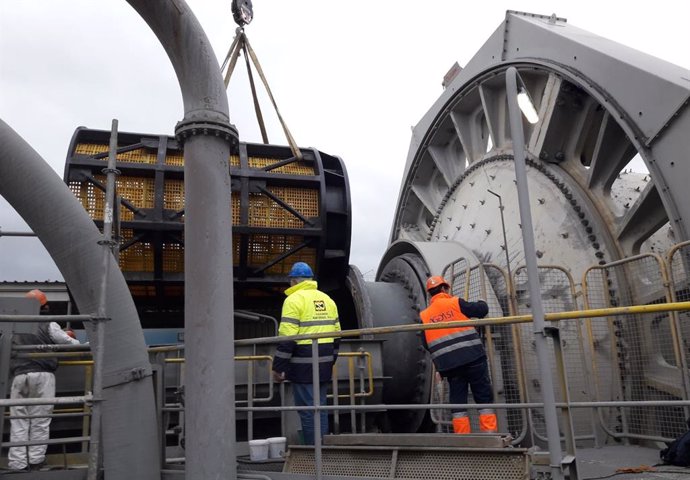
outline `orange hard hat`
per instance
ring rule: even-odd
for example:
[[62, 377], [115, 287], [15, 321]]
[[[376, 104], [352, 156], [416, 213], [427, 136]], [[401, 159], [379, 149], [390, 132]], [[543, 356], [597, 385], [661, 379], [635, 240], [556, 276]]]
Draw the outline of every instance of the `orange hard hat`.
[[429, 277], [426, 283], [426, 290], [429, 291], [440, 286], [446, 285], [445, 286], [449, 288], [450, 288], [450, 286], [442, 276], [433, 276]]
[[40, 290], [36, 289], [33, 289], [25, 294], [25, 297], [29, 298], [33, 298], [37, 299], [40, 303], [41, 307], [47, 303], [47, 298], [45, 294], [45, 293]]

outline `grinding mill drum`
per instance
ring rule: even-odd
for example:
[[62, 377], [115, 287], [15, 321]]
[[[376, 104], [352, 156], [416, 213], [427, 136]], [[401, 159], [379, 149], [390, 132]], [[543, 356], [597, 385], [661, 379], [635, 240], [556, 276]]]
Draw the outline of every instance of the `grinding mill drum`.
[[[542, 300], [547, 311], [572, 310], [580, 306], [576, 286], [592, 307], [651, 303], [665, 300], [657, 269], [642, 273], [630, 268], [616, 275], [608, 274], [606, 287], [588, 291], [582, 276], [632, 255], [666, 252], [674, 243], [689, 239], [688, 155], [690, 124], [690, 71], [575, 28], [562, 18], [508, 11], [504, 21], [463, 69], [453, 69], [444, 80], [445, 90], [414, 128], [388, 247], [375, 278], [407, 302], [407, 314], [389, 318], [388, 326], [418, 321], [417, 311], [425, 306], [424, 279], [430, 274], [443, 274], [447, 266], [462, 262], [461, 270], [482, 264], [488, 292], [459, 291], [474, 301], [482, 294], [491, 305], [490, 316], [508, 315], [506, 283], [498, 269], [509, 274], [515, 290], [515, 313], [529, 313], [530, 309], [514, 163], [514, 143], [508, 119], [506, 69], [516, 67], [520, 78], [520, 93], [529, 98], [537, 114], [532, 123], [523, 117], [526, 164], [537, 259], [542, 277]], [[643, 359], [633, 368], [623, 365], [627, 372], [642, 372], [639, 379], [621, 378], [621, 382], [636, 382], [636, 391], [625, 391], [632, 398], [662, 398], [666, 395], [677, 396], [681, 370], [673, 369], [671, 382], [662, 378], [659, 357], [645, 353], [660, 351], [659, 345], [648, 345], [631, 336], [632, 326], [652, 333], [654, 319], [629, 320], [630, 330], [612, 332], [621, 340], [618, 355]], [[428, 355], [411, 335], [394, 340], [405, 359], [384, 356], [384, 372], [398, 387], [385, 398], [390, 403], [422, 402], [429, 398], [431, 368]], [[502, 389], [508, 402], [518, 368], [526, 379], [530, 399], [539, 398], [539, 372], [529, 357], [524, 369], [505, 354], [500, 356]], [[594, 394], [584, 372], [569, 379], [573, 399], [590, 400]], [[580, 364], [586, 356], [575, 349], [581, 333], [561, 331], [571, 365]], [[396, 424], [414, 430], [422, 424], [424, 411], [399, 412]], [[607, 356], [601, 348], [594, 352], [600, 368], [616, 367], [616, 356]], [[579, 411], [574, 428], [591, 427], [591, 420]], [[372, 286], [371, 303], [376, 307], [380, 297]], [[665, 348], [670, 348], [670, 335], [659, 335]], [[531, 355], [532, 346], [529, 340], [521, 347]], [[603, 334], [595, 333], [595, 342], [602, 342]], [[500, 343], [509, 337], [500, 331]]]
[[[308, 262], [314, 269], [322, 289], [332, 290], [343, 284], [348, 268], [351, 223], [349, 187], [345, 167], [341, 159], [312, 149], [301, 149], [303, 159], [296, 160], [287, 146], [240, 143], [228, 160], [232, 184], [233, 258], [236, 308], [250, 308], [258, 304], [279, 304], [291, 265], [296, 261]], [[178, 325], [172, 325], [168, 313], [166, 327], [181, 326], [184, 268], [184, 163], [182, 146], [173, 137], [120, 132], [118, 136], [117, 167], [120, 173], [117, 179], [117, 194], [121, 199], [117, 216], [121, 234], [119, 263], [139, 310], [178, 312]], [[79, 127], [74, 134], [68, 151], [64, 179], [98, 226], [102, 226], [105, 178], [102, 172], [107, 163], [110, 132]]]

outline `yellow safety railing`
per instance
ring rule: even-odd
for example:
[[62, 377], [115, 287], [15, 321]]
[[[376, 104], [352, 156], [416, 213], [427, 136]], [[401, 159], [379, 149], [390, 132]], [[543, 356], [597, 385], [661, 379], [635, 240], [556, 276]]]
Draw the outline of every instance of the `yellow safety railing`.
[[[363, 352], [340, 352], [338, 355], [338, 360], [342, 357], [347, 358], [348, 362], [348, 375], [350, 386], [350, 394], [342, 394], [338, 393], [338, 398], [359, 398], [372, 396], [374, 392], [374, 378], [372, 357], [370, 352], [361, 351]], [[355, 364], [355, 360], [358, 358], [363, 358], [366, 363], [368, 390], [358, 392], [354, 392]], [[336, 365], [334, 365], [333, 369], [333, 373], [337, 378]], [[330, 394], [327, 398], [333, 398], [334, 394]]]

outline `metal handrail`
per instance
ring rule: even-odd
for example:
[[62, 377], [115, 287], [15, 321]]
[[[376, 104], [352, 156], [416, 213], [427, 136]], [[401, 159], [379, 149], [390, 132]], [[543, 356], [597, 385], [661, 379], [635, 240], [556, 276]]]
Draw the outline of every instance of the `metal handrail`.
[[[412, 324], [389, 327], [381, 327], [316, 334], [266, 338], [235, 341], [236, 345], [277, 343], [281, 341], [311, 339], [313, 344], [318, 338], [353, 337], [368, 334], [384, 334], [399, 332], [419, 331], [438, 328], [448, 328], [454, 326], [476, 326], [527, 323], [532, 321], [532, 315], [517, 315], [505, 317], [481, 320], [466, 320], [455, 322], [446, 322], [442, 324]], [[674, 302], [664, 304], [642, 305], [550, 313], [544, 315], [546, 321], [576, 320], [617, 315], [690, 310], [690, 302]], [[305, 407], [294, 407], [282, 406], [281, 411], [289, 411], [312, 410], [316, 412], [323, 410], [330, 411], [342, 411], [346, 410], [359, 411], [387, 409], [391, 410], [404, 409], [477, 408], [476, 404], [455, 405], [447, 404], [430, 404], [394, 405], [317, 405]], [[615, 406], [638, 406], [635, 402], [556, 402], [558, 408], [591, 408]], [[544, 403], [511, 403], [509, 404], [490, 404], [494, 408], [508, 409], [521, 408], [544, 408]], [[667, 406], [676, 405], [690, 406], [690, 400], [676, 401], [643, 402], [639, 406]], [[238, 411], [276, 411], [271, 407], [238, 407]]]
[[[368, 389], [367, 391], [355, 393], [351, 395], [349, 394], [337, 394], [338, 398], [354, 398], [369, 397], [373, 395], [374, 391], [374, 377], [372, 356], [370, 352], [363, 351], [359, 352], [341, 352], [338, 354], [338, 358], [343, 357], [364, 357], [367, 363], [368, 383]], [[327, 398], [333, 398], [335, 394], [330, 394]], [[348, 364], [352, 363], [351, 358], [348, 358]]]
[[[82, 408], [70, 413], [53, 412], [49, 414], [31, 415], [3, 415], [2, 421], [16, 419], [80, 417], [84, 418], [83, 436], [36, 441], [13, 441], [1, 443], [2, 447], [16, 447], [36, 445], [79, 443], [86, 444], [93, 441], [93, 436], [88, 434], [91, 412], [92, 408], [100, 401], [100, 396], [85, 389], [83, 396], [70, 396], [35, 398], [0, 399], [0, 408], [20, 406], [53, 405], [52, 406], [81, 404]], [[74, 345], [12, 345], [10, 354], [15, 358], [42, 358], [51, 357], [55, 358], [93, 356], [102, 360], [102, 340], [99, 336], [100, 341], [93, 348], [89, 343]], [[102, 322], [110, 320], [104, 314], [62, 315], [9, 315], [0, 315], [0, 323], [27, 324], [45, 324], [59, 321], [74, 322], [78, 321], [93, 323], [97, 334], [102, 333]], [[94, 374], [97, 379], [101, 377], [102, 373], [99, 367]], [[84, 364], [87, 362], [59, 362], [59, 364]], [[87, 363], [94, 364], [93, 360]], [[0, 426], [0, 432], [4, 429]], [[90, 468], [90, 472], [96, 469]]]
[[[505, 325], [517, 323], [527, 323], [532, 322], [532, 315], [526, 314], [478, 320], [466, 320], [433, 324], [410, 324], [394, 326], [369, 328], [320, 333], [235, 340], [235, 346], [267, 344], [274, 344], [284, 341], [292, 341], [325, 338], [343, 338], [402, 332], [415, 332], [436, 329], [444, 329], [456, 327], [496, 325]], [[690, 301], [684, 302], [673, 302], [658, 304], [583, 310], [548, 313], [544, 313], [545, 321], [575, 320], [581, 318], [592, 318], [630, 314], [641, 314], [676, 311], [690, 310]]]

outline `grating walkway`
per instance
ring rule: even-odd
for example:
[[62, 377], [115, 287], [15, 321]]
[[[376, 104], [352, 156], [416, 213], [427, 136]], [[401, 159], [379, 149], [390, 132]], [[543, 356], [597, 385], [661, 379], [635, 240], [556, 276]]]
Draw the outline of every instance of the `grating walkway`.
[[[326, 437], [322, 452], [322, 475], [327, 476], [358, 478], [377, 478], [433, 480], [523, 480], [529, 476], [529, 464], [525, 449], [507, 448], [509, 437], [498, 435], [482, 435], [460, 436], [451, 434], [419, 435], [380, 435], [343, 435]], [[312, 447], [291, 447], [282, 473], [302, 475], [315, 475], [315, 453]]]
[[[535, 477], [535, 470], [530, 469], [529, 455], [525, 449], [509, 447], [509, 437], [497, 435], [474, 435], [470, 436], [409, 434], [403, 435], [380, 435], [350, 435], [328, 436], [322, 449], [322, 474], [324, 479], [355, 479], [483, 480], [502, 479], [524, 480]], [[690, 480], [690, 468], [658, 465], [658, 449], [635, 446], [614, 445], [601, 448], [584, 448], [577, 451], [579, 480]], [[312, 478], [315, 473], [315, 460], [313, 447], [290, 446], [288, 455], [281, 473], [256, 468], [271, 479], [293, 479]], [[653, 471], [640, 471], [633, 473], [623, 473], [616, 470], [623, 468], [636, 468], [642, 470], [652, 467]], [[252, 471], [252, 465], [244, 465], [244, 471]]]

